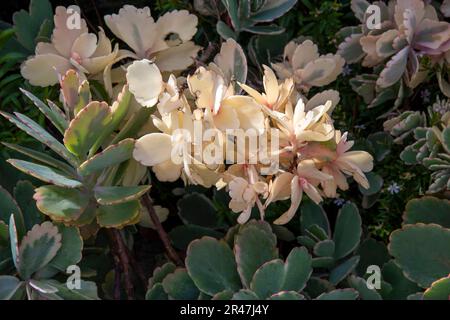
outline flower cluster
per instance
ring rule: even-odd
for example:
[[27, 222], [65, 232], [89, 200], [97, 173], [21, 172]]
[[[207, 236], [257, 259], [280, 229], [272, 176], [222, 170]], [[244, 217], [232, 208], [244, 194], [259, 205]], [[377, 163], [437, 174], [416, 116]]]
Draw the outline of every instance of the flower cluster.
[[[223, 43], [221, 50], [210, 64], [201, 66], [185, 78], [176, 73], [190, 66], [199, 49], [191, 40], [196, 31], [197, 18], [185, 11], [172, 11], [154, 21], [148, 8], [138, 9], [132, 6], [124, 6], [119, 13], [104, 17], [106, 24], [115, 36], [127, 44], [130, 50], [112, 46], [102, 29], [97, 35], [89, 33], [83, 19], [79, 29], [70, 30], [65, 22], [69, 12], [63, 7], [57, 7], [51, 43], [40, 43], [36, 49], [36, 55], [29, 58], [22, 66], [22, 73], [32, 84], [43, 86], [61, 82], [65, 102], [70, 101], [71, 92], [64, 92], [67, 70], [76, 70], [81, 83], [85, 78], [93, 78], [102, 82], [114, 99], [126, 86], [133, 95], [131, 115], [143, 108], [154, 109], [150, 122], [141, 132], [134, 146], [133, 157], [140, 165], [150, 167], [160, 181], [174, 181], [181, 179], [187, 184], [196, 184], [208, 187], [227, 188], [231, 199], [229, 206], [233, 212], [240, 213], [238, 223], [244, 223], [250, 218], [253, 208], [257, 208], [263, 220], [266, 208], [273, 202], [290, 199], [290, 208], [276, 220], [275, 224], [285, 224], [294, 216], [302, 200], [303, 192], [315, 203], [320, 203], [324, 197], [337, 198], [337, 190], [348, 190], [347, 176], [351, 177], [364, 188], [370, 188], [365, 173], [372, 170], [373, 160], [371, 155], [363, 151], [350, 151], [354, 142], [347, 140], [347, 134], [334, 128], [331, 113], [339, 102], [339, 92], [329, 89], [307, 99], [309, 88], [323, 86], [335, 80], [342, 71], [344, 60], [338, 55], [330, 54], [319, 56], [317, 46], [308, 39], [300, 44], [289, 43], [285, 49], [284, 62], [271, 65], [278, 75], [268, 66], [264, 66], [263, 92], [245, 81], [247, 72], [246, 59], [241, 48], [232, 38]], [[77, 105], [81, 91], [73, 93], [76, 98], [72, 104]]]

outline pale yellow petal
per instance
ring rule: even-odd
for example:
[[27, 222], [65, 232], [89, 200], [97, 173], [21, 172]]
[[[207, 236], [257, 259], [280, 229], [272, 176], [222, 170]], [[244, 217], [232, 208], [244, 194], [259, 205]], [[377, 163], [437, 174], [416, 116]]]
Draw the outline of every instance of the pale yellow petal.
[[128, 67], [126, 77], [129, 85], [130, 91], [141, 105], [147, 107], [152, 107], [157, 103], [159, 95], [162, 91], [163, 87], [162, 75], [157, 66], [149, 61], [144, 59], [145, 60], [136, 61]]
[[113, 33], [131, 47], [140, 58], [149, 58], [153, 44], [157, 35], [156, 29], [156, 25], [150, 13], [150, 9], [146, 7], [139, 9], [131, 5], [126, 5], [120, 9], [118, 14], [114, 14], [105, 16], [105, 20], [106, 24]]
[[171, 159], [172, 146], [171, 137], [170, 135], [162, 133], [152, 133], [144, 136], [140, 138], [136, 141], [135, 146], [133, 152], [133, 158], [137, 161], [146, 166], [153, 166], [164, 162]]
[[201, 47], [196, 45], [192, 42], [188, 41], [177, 46], [169, 48], [165, 50], [158, 52], [155, 56], [155, 63], [157, 64], [161, 71], [165, 71], [169, 72], [186, 69], [188, 67], [193, 63], [196, 56]]
[[34, 56], [25, 61], [21, 66], [21, 75], [31, 83], [32, 85], [44, 87], [56, 84], [59, 80], [58, 75], [62, 75], [66, 73], [72, 66], [69, 61], [63, 57], [59, 55], [53, 54], [44, 54], [42, 55]]
[[67, 58], [69, 58], [71, 54], [71, 50], [73, 45], [75, 41], [80, 35], [88, 32], [88, 28], [84, 19], [79, 19], [80, 25], [75, 28], [69, 28], [68, 26], [70, 22], [76, 23], [77, 17], [80, 17], [79, 13], [76, 13], [75, 10], [68, 12], [66, 8], [61, 6], [57, 6], [55, 10], [54, 21], [54, 28], [52, 36], [52, 42], [60, 54]]
[[156, 176], [159, 181], [166, 182], [173, 182], [179, 179], [181, 175], [182, 171], [182, 164], [177, 164], [173, 163], [170, 159], [163, 162], [153, 166], [152, 169]]
[[300, 204], [302, 199], [302, 190], [299, 184], [299, 178], [295, 175], [291, 182], [291, 203], [290, 208], [277, 219], [273, 222], [274, 224], [281, 225], [288, 223], [295, 215]]

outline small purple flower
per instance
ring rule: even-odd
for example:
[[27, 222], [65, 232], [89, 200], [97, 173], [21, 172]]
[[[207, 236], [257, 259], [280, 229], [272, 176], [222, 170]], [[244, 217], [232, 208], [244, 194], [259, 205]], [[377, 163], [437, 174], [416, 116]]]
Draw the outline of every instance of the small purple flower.
[[347, 64], [343, 67], [342, 73], [345, 77], [346, 76], [350, 75], [352, 71], [351, 67]]
[[388, 187], [387, 189], [389, 193], [393, 195], [394, 194], [396, 194], [400, 192], [401, 188], [396, 182], [392, 182]]
[[423, 89], [425, 90], [422, 90], [420, 94], [421, 94], [421, 97], [424, 103], [429, 103], [430, 101], [430, 91], [427, 89]]
[[340, 207], [344, 205], [346, 202], [346, 200], [341, 198], [336, 198], [333, 202], [336, 206]]
[[432, 110], [435, 112], [441, 114], [439, 115], [443, 115], [447, 112], [450, 111], [450, 102], [447, 98], [447, 100], [442, 99], [442, 100], [438, 97], [436, 97], [436, 101], [432, 106]]

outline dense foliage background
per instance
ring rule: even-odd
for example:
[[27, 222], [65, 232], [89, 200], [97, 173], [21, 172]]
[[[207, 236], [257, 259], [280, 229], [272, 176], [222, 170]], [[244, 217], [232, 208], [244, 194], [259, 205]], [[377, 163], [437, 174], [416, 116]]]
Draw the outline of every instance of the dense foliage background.
[[[431, 183], [430, 172], [420, 164], [406, 165], [400, 156], [406, 144], [393, 143], [395, 138], [382, 126], [385, 121], [406, 111], [418, 111], [424, 114], [437, 98], [444, 99], [435, 78], [430, 76], [396, 107], [391, 99], [372, 107], [355, 90], [351, 79], [360, 74], [371, 74], [373, 70], [357, 63], [346, 66], [338, 79], [325, 87], [311, 89], [311, 94], [332, 88], [340, 92], [341, 101], [333, 114], [336, 126], [356, 141], [354, 149], [367, 151], [375, 157], [374, 171], [367, 175], [372, 187], [366, 191], [354, 183], [336, 199], [327, 199], [321, 204], [333, 231], [336, 227], [336, 219], [343, 206], [349, 211], [350, 202], [356, 206], [362, 221], [363, 239], [372, 239], [360, 246], [361, 262], [355, 274], [362, 278], [371, 258], [369, 252], [376, 252], [374, 259], [384, 263], [389, 259], [385, 248], [393, 231], [402, 227], [404, 213], [408, 202], [424, 195]], [[247, 83], [255, 87], [262, 87], [262, 65], [282, 59], [284, 46], [294, 38], [310, 38], [317, 44], [321, 53], [335, 53], [343, 40], [338, 32], [344, 27], [359, 24], [351, 9], [351, 1], [319, 1], [299, 0], [287, 13], [273, 22], [286, 30], [281, 35], [259, 35], [248, 32], [240, 32], [235, 38], [247, 55], [249, 71]], [[181, 181], [173, 183], [159, 182], [149, 170], [151, 185], [150, 194], [155, 204], [169, 209], [169, 214], [164, 226], [177, 253], [184, 260], [189, 242], [204, 235], [221, 238], [236, 224], [236, 215], [228, 209], [228, 193], [198, 186], [184, 186]], [[18, 88], [26, 89], [43, 101], [59, 99], [59, 85], [43, 88], [31, 86], [20, 74], [20, 65], [32, 52], [14, 42], [14, 32], [10, 31], [13, 13], [22, 9], [28, 10], [29, 0], [2, 3], [0, 17], [0, 85], [0, 110], [10, 113], [19, 112], [34, 120], [50, 132], [55, 133], [48, 120]], [[110, 38], [115, 38], [104, 25], [103, 16], [117, 12], [126, 3], [137, 7], [150, 6], [153, 18], [169, 11], [185, 9], [199, 18], [198, 30], [193, 41], [204, 48], [193, 67], [206, 64], [219, 52], [222, 39], [216, 29], [218, 19], [228, 24], [230, 17], [220, 1], [171, 1], [110, 1], [79, 0], [75, 1], [51, 1], [53, 7], [75, 4], [79, 6], [91, 30], [98, 30], [97, 26], [103, 27]], [[130, 297], [127, 285], [116, 284], [131, 271], [121, 269], [114, 260], [121, 254], [123, 243], [107, 230], [101, 229], [96, 236], [85, 240], [81, 264], [83, 277], [96, 283], [101, 298]], [[146, 279], [152, 276], [154, 269], [167, 261], [164, 247], [156, 230], [136, 225], [128, 227], [122, 234], [133, 275], [134, 297], [144, 298], [146, 290]], [[43, 183], [18, 171], [4, 160], [11, 158], [26, 158], [12, 150], [0, 145], [0, 184], [9, 194], [16, 195], [19, 181], [28, 181], [36, 188]], [[299, 242], [304, 246], [305, 228], [296, 217], [288, 225], [274, 229], [281, 257], [286, 257]], [[35, 150], [50, 152], [2, 117], [0, 121], [0, 141], [28, 147]], [[285, 203], [276, 204], [267, 214], [267, 219], [272, 220], [289, 206]], [[25, 205], [24, 212], [40, 215], [32, 201], [16, 199], [19, 206]], [[404, 283], [413, 288], [395, 297], [401, 298], [420, 290], [405, 277]], [[104, 88], [92, 82], [91, 86], [96, 96], [105, 98]], [[318, 281], [317, 288], [309, 284], [309, 295], [315, 298], [318, 287], [330, 284]], [[312, 201], [306, 200], [301, 211], [314, 210]], [[359, 288], [359, 277], [348, 280], [352, 288]], [[207, 217], [211, 212], [214, 218], [209, 222], [200, 221], [203, 213]], [[439, 198], [448, 198], [448, 190], [434, 195]], [[111, 243], [115, 243], [117, 254], [111, 255]], [[321, 242], [332, 236], [329, 232]], [[65, 275], [58, 275], [56, 279], [63, 279]]]

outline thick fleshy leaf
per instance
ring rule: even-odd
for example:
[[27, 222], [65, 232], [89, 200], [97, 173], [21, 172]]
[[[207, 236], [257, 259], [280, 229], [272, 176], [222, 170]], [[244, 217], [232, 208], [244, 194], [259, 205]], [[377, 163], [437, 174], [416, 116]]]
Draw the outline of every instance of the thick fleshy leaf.
[[30, 92], [27, 91], [23, 89], [21, 89], [22, 93], [24, 93], [34, 104], [52, 123], [63, 135], [64, 131], [68, 128], [68, 123], [67, 121], [62, 115], [62, 114], [53, 110], [43, 102]]
[[237, 269], [243, 284], [249, 289], [250, 284], [254, 274], [259, 267], [265, 263], [274, 259], [278, 258], [278, 251], [276, 247], [276, 237], [271, 230], [270, 225], [263, 221], [249, 221], [246, 225], [242, 226], [235, 238], [235, 244], [234, 249], [237, 265]]
[[30, 162], [16, 159], [10, 159], [6, 161], [19, 170], [36, 178], [48, 183], [54, 184], [58, 186], [69, 188], [75, 188], [83, 186], [81, 182], [70, 178], [66, 176], [61, 172], [57, 169], [48, 167]]
[[353, 256], [339, 265], [335, 267], [330, 271], [329, 280], [333, 285], [337, 285], [338, 284], [343, 280], [355, 269], [359, 262], [359, 256]]
[[438, 224], [445, 228], [450, 228], [450, 200], [436, 198], [434, 197], [426, 196], [421, 198], [411, 200], [407, 203], [403, 217], [403, 223], [406, 224], [425, 223], [426, 224], [433, 223]]
[[103, 227], [110, 228], [122, 228], [128, 225], [137, 223], [139, 221], [140, 213], [141, 213], [139, 201], [131, 201], [113, 205], [105, 205], [101, 206], [98, 210], [97, 219], [98, 224]]
[[66, 163], [63, 162], [52, 157], [45, 153], [37, 151], [36, 150], [17, 145], [14, 144], [4, 143], [2, 144], [11, 149], [29, 157], [42, 163], [50, 166], [59, 169], [67, 174], [74, 174], [74, 169]]
[[152, 287], [157, 284], [162, 282], [167, 275], [173, 273], [176, 269], [176, 265], [171, 262], [166, 263], [160, 267], [156, 267], [153, 272], [152, 276], [149, 280], [148, 283], [148, 287]]
[[37, 188], [33, 197], [39, 210], [56, 221], [67, 222], [72, 222], [78, 219], [88, 206], [89, 200], [89, 196], [78, 189], [69, 189], [57, 186], [49, 185]]
[[354, 13], [356, 18], [362, 22], [364, 22], [364, 16], [365, 18], [366, 11], [370, 4], [368, 1], [364, 0], [352, 0], [351, 3], [351, 8]]
[[381, 295], [374, 289], [369, 289], [369, 288], [365, 279], [358, 277], [354, 276], [350, 276], [348, 280], [350, 286], [359, 292], [359, 297], [363, 300], [382, 300]]
[[235, 91], [239, 93], [240, 87], [236, 82], [245, 83], [247, 78], [247, 60], [245, 55], [241, 47], [234, 39], [230, 38], [225, 42], [223, 43], [220, 51], [214, 59], [214, 63], [223, 71], [225, 78], [227, 82], [234, 81], [235, 85]]
[[377, 85], [382, 88], [386, 88], [391, 86], [398, 82], [404, 74], [406, 67], [409, 53], [410, 49], [409, 47], [405, 47], [392, 57], [386, 65], [386, 66], [381, 73], [377, 81]]
[[86, 176], [114, 165], [116, 165], [127, 160], [131, 158], [135, 143], [134, 139], [130, 138], [123, 140], [117, 144], [109, 146], [101, 152], [90, 158], [80, 165], [79, 170], [80, 174]]
[[47, 146], [59, 155], [68, 161], [72, 164], [76, 165], [77, 161], [75, 157], [65, 148], [65, 146], [52, 136], [34, 121], [26, 116], [15, 112], [15, 116], [2, 112], [0, 114], [26, 133]]
[[117, 186], [105, 187], [99, 186], [94, 189], [96, 199], [99, 204], [104, 205], [112, 205], [130, 201], [138, 199], [150, 189], [150, 186], [137, 186], [125, 187]]
[[407, 278], [415, 282], [423, 288], [427, 288], [435, 281], [450, 274], [450, 230], [435, 224], [427, 224], [418, 223], [413, 225], [406, 225], [401, 229], [394, 231], [390, 237], [390, 243], [388, 247], [390, 254], [395, 258], [395, 262], [399, 265]]
[[360, 44], [360, 41], [362, 34], [353, 34], [348, 37], [339, 45], [337, 53], [344, 58], [347, 64], [355, 63], [362, 59], [365, 54]]
[[306, 229], [315, 224], [322, 228], [326, 233], [329, 237], [331, 234], [330, 225], [326, 214], [322, 207], [318, 205], [311, 201], [312, 202], [306, 202], [302, 203], [300, 211], [301, 211], [300, 221], [300, 225], [303, 235]]
[[336, 219], [336, 222], [333, 239], [335, 243], [335, 251], [334, 258], [337, 259], [343, 258], [354, 250], [355, 250], [359, 243], [362, 232], [361, 223], [361, 218], [355, 205], [351, 203], [346, 203], [340, 210]]
[[16, 277], [8, 275], [0, 275], [0, 300], [12, 300], [16, 298], [19, 299], [23, 297], [21, 296], [25, 293], [22, 287], [24, 287], [24, 283], [19, 279]]
[[170, 298], [177, 300], [196, 300], [200, 292], [194, 283], [185, 269], [177, 269], [175, 272], [167, 275], [162, 282], [163, 289], [168, 294]]
[[52, 279], [43, 281], [44, 284], [58, 290], [54, 293], [44, 294], [44, 298], [52, 300], [97, 300], [99, 299], [95, 282], [80, 280], [80, 289], [74, 289], [72, 290], [68, 288], [66, 283], [62, 284], [55, 280]]
[[384, 264], [382, 270], [382, 274], [383, 280], [390, 284], [392, 289], [386, 294], [383, 294], [383, 299], [395, 300], [406, 299], [410, 295], [419, 291], [421, 291], [421, 289], [417, 284], [406, 278], [404, 274], [398, 265], [393, 261], [395, 260], [391, 260]]
[[53, 13], [50, 1], [46, 0], [30, 0], [29, 13], [23, 9], [13, 14], [14, 30], [18, 40], [25, 48], [31, 52], [34, 51], [36, 44], [36, 39], [44, 22], [48, 21], [52, 27]]
[[446, 300], [448, 301], [450, 297], [450, 277], [445, 277], [443, 278], [438, 280], [432, 283], [431, 287], [426, 290], [423, 296], [424, 300]]
[[296, 4], [297, 0], [276, 0], [274, 1], [265, 1], [264, 5], [254, 14], [251, 17], [252, 20], [260, 22], [265, 22], [272, 21], [282, 16], [288, 11]]
[[62, 236], [61, 247], [58, 251], [56, 255], [49, 264], [50, 267], [53, 267], [62, 272], [66, 272], [67, 267], [71, 265], [75, 265], [81, 261], [82, 255], [83, 243], [80, 232], [77, 227], [67, 227], [61, 224], [57, 225], [59, 232]]
[[316, 298], [318, 300], [355, 300], [357, 299], [359, 295], [357, 291], [353, 289], [347, 288], [349, 289], [338, 289], [325, 293], [323, 293]]
[[93, 101], [80, 111], [75, 118], [71, 121], [69, 126], [64, 135], [64, 143], [68, 150], [81, 159], [84, 159], [89, 150], [99, 138], [107, 127], [107, 125], [111, 119], [111, 111], [108, 105], [104, 102]]
[[266, 298], [280, 291], [294, 291], [299, 292], [304, 288], [312, 272], [311, 261], [311, 257], [305, 248], [294, 248], [288, 256], [285, 263], [279, 259], [274, 260], [264, 263], [255, 273], [252, 280], [250, 288], [261, 298]]
[[16, 201], [7, 190], [0, 186], [0, 220], [4, 222], [7, 226], [9, 224], [10, 218], [13, 214], [19, 238], [20, 239], [25, 235], [26, 229], [22, 210], [21, 209]]
[[203, 292], [212, 296], [225, 290], [237, 291], [242, 286], [238, 274], [236, 271], [236, 264], [233, 253], [227, 244], [210, 237], [203, 237], [202, 239], [193, 241], [189, 246], [187, 251], [186, 266], [189, 274], [197, 287]]
[[61, 246], [61, 235], [58, 231], [58, 228], [50, 222], [47, 221], [40, 225], [35, 225], [26, 235], [22, 240], [19, 247], [18, 270], [23, 279], [29, 279], [32, 275], [34, 273], [47, 265], [56, 255]]

